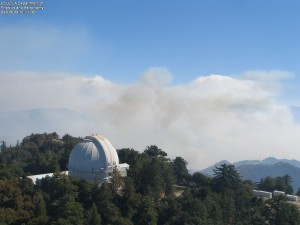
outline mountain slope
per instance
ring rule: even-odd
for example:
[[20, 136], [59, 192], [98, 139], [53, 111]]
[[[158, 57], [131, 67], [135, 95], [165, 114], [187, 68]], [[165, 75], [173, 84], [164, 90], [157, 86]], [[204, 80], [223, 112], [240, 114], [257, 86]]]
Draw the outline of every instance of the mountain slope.
[[274, 177], [282, 176], [287, 175], [291, 176], [291, 177], [293, 181], [292, 185], [295, 192], [300, 188], [300, 168], [294, 166], [288, 163], [280, 162], [279, 162], [275, 164], [266, 164], [248, 165], [244, 165], [237, 167], [236, 168], [244, 180], [252, 180], [253, 182], [257, 182], [261, 179], [267, 177], [267, 176]]
[[271, 165], [282, 162], [285, 163], [287, 163], [300, 168], [300, 161], [292, 159], [293, 160], [283, 159], [278, 159], [274, 157], [269, 157], [262, 160], [247, 160], [239, 161], [232, 164], [236, 167], [244, 165], [251, 165], [264, 164]]
[[[300, 161], [297, 160], [279, 159], [273, 157], [269, 157], [262, 160], [246, 160], [240, 161], [233, 163], [233, 164], [244, 180], [251, 180], [254, 182], [259, 182], [263, 178], [268, 177], [266, 176], [275, 177], [287, 175], [291, 176], [293, 181], [292, 185], [295, 192], [300, 188]], [[224, 163], [231, 164], [231, 163], [225, 160], [223, 160], [201, 171], [200, 172], [208, 176], [214, 175], [213, 170], [217, 166], [219, 166]]]
[[214, 172], [213, 170], [217, 167], [218, 167], [223, 164], [231, 164], [230, 162], [226, 160], [223, 160], [205, 169], [200, 171], [202, 173], [206, 175], [211, 176], [215, 173]]

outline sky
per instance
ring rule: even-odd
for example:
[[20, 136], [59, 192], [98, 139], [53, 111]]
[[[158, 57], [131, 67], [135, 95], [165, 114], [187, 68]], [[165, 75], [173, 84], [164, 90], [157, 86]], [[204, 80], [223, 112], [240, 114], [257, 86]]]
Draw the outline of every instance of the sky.
[[[93, 122], [84, 125], [77, 120], [71, 121], [75, 127], [58, 128], [58, 132], [62, 135], [66, 132], [71, 134], [85, 136], [91, 133], [99, 133], [109, 138], [116, 148], [131, 147], [141, 151], [147, 146], [153, 144], [158, 145], [172, 158], [179, 155], [187, 160], [191, 169], [203, 168], [224, 159], [232, 162], [245, 159], [258, 159], [270, 156], [300, 160], [298, 135], [300, 127], [291, 110], [290, 106], [300, 106], [299, 96], [300, 92], [300, 65], [298, 60], [300, 55], [300, 2], [295, 0], [209, 1], [199, 0], [183, 1], [179, 0], [145, 1], [130, 0], [126, 1], [102, 0], [85, 2], [46, 0], [43, 4], [44, 9], [37, 11], [32, 15], [0, 14], [0, 112], [12, 112], [36, 109], [68, 109], [81, 114]], [[37, 129], [20, 124], [24, 134], [48, 131], [46, 127]], [[16, 131], [0, 128], [0, 140], [5, 140], [12, 136]], [[52, 124], [60, 124], [64, 122], [57, 119]], [[3, 0], [1, 6], [2, 13], [5, 5]]]

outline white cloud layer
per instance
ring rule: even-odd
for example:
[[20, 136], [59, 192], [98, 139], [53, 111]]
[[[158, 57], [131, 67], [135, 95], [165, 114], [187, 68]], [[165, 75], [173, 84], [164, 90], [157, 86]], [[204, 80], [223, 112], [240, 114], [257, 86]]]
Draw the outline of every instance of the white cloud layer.
[[[202, 76], [187, 84], [166, 86], [171, 80], [171, 75], [165, 68], [152, 68], [145, 72], [140, 81], [134, 84], [126, 85], [115, 84], [98, 76], [90, 77], [67, 74], [42, 74], [23, 72], [0, 74], [0, 99], [1, 111], [16, 111], [37, 108], [67, 108], [80, 113], [93, 121], [89, 127], [83, 126], [76, 120], [67, 122], [74, 124], [68, 132], [72, 134], [84, 136], [94, 133], [102, 134], [110, 139], [116, 148], [131, 147], [141, 151], [148, 145], [155, 144], [167, 152], [170, 157], [181, 156], [187, 160], [190, 168], [198, 169], [203, 168], [223, 159], [234, 161], [245, 159], [257, 159], [269, 156], [300, 159], [300, 153], [298, 149], [300, 142], [298, 135], [300, 130], [298, 125], [294, 123], [289, 107], [275, 103], [277, 89], [266, 88], [266, 80], [252, 79], [263, 76], [262, 70], [255, 76], [255, 71], [243, 78], [233, 78], [228, 76], [218, 75]], [[276, 71], [275, 78], [284, 76], [285, 72]], [[26, 134], [30, 134], [32, 128], [27, 126], [23, 128]], [[62, 124], [66, 121], [53, 121], [54, 124]], [[66, 131], [61, 129], [56, 131], [62, 135]], [[7, 134], [11, 131], [7, 130], [0, 133]]]

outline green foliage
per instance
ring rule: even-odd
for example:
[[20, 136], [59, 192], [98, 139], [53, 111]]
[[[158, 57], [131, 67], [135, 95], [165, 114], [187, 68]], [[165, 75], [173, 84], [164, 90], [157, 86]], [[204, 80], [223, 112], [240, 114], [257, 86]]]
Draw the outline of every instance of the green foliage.
[[205, 187], [209, 187], [211, 185], [212, 181], [213, 180], [209, 177], [205, 176], [205, 175], [198, 172], [197, 172], [192, 175], [191, 180], [195, 186], [201, 188]]
[[[66, 169], [69, 155], [73, 146], [80, 140], [67, 134], [60, 139], [56, 133], [51, 134], [33, 134], [26, 137], [18, 145], [11, 147], [5, 147], [0, 154], [0, 224], [11, 225], [24, 224], [35, 225], [39, 224], [46, 225], [80, 224], [101, 225], [152, 225], [156, 224], [161, 225], [251, 225], [293, 225], [300, 224], [300, 214], [298, 208], [281, 196], [276, 197], [266, 201], [252, 196], [253, 184], [248, 181], [242, 182], [237, 172], [233, 166], [224, 164], [216, 168], [214, 177], [210, 178], [200, 173], [188, 174], [187, 163], [182, 157], [177, 157], [173, 160], [169, 159], [164, 151], [156, 146], [148, 146], [143, 153], [130, 149], [121, 149], [117, 151], [121, 162], [130, 164], [127, 178], [121, 177], [117, 169], [112, 172], [109, 182], [102, 185], [72, 178], [58, 172]], [[291, 180], [289, 176], [262, 179], [258, 186], [265, 190], [275, 189], [291, 193]], [[25, 175], [43, 172], [55, 172], [54, 176], [44, 178], [39, 185], [35, 186]], [[178, 191], [173, 191], [175, 183]]]
[[189, 175], [187, 168], [187, 163], [184, 159], [180, 157], [176, 157], [173, 161], [172, 164], [174, 172], [174, 174], [176, 178], [176, 183], [180, 185], [186, 185], [188, 183]]
[[94, 202], [93, 205], [91, 209], [89, 210], [88, 223], [90, 225], [101, 225], [102, 219], [101, 221], [101, 216], [98, 212], [98, 210]]
[[167, 156], [167, 153], [163, 151], [156, 146], [154, 145], [150, 145], [152, 146], [147, 146], [146, 150], [143, 152], [151, 157], [163, 157]]
[[259, 183], [256, 185], [259, 190], [262, 190], [272, 192], [275, 190], [277, 190], [282, 191], [288, 194], [293, 194], [292, 179], [289, 175], [284, 175], [284, 176], [272, 178], [273, 177], [267, 177], [263, 179], [261, 179]]
[[217, 191], [220, 192], [224, 191], [228, 189], [234, 190], [240, 187], [241, 181], [239, 173], [237, 171], [233, 165], [222, 164], [220, 167], [216, 167], [216, 169], [214, 169], [213, 188]]
[[38, 216], [36, 206], [39, 201], [40, 197], [36, 190], [31, 182], [20, 180], [22, 179], [14, 179], [10, 180], [0, 180], [0, 223], [7, 224], [21, 224], [21, 223], [29, 220], [35, 216]]
[[74, 138], [69, 135], [65, 135], [61, 140], [56, 133], [52, 133], [48, 134], [44, 133], [45, 134], [32, 134], [24, 138], [20, 144], [19, 142], [16, 146], [10, 147], [4, 147], [0, 154], [0, 179], [9, 178], [15, 177], [17, 175], [18, 177], [23, 176], [30, 174], [34, 175], [39, 174], [55, 172], [67, 169], [67, 165], [69, 156], [71, 151], [74, 146], [79, 140], [79, 138]]
[[154, 200], [147, 196], [144, 197], [143, 196], [138, 206], [137, 212], [134, 218], [134, 224], [139, 225], [156, 225], [157, 223], [157, 213], [154, 204]]
[[182, 209], [182, 205], [175, 196], [166, 196], [168, 197], [162, 199], [159, 204], [158, 211], [158, 224], [179, 224], [177, 225], [183, 224], [183, 215], [184, 213]]
[[128, 173], [128, 177], [132, 178], [137, 192], [143, 195], [151, 195], [157, 200], [163, 195], [173, 194], [173, 185], [175, 181], [172, 164], [168, 158], [166, 158], [166, 153], [160, 149], [156, 146], [150, 146], [141, 154], [133, 150], [127, 149], [122, 149], [117, 152], [120, 156], [120, 161], [128, 163], [130, 166]]
[[138, 158], [139, 160], [140, 154], [138, 152], [133, 149], [125, 148], [118, 150], [117, 151], [119, 158], [120, 163], [128, 163], [131, 167], [138, 163]]
[[118, 168], [114, 168], [110, 175], [110, 176], [109, 180], [108, 185], [111, 190], [112, 194], [115, 196], [120, 196], [124, 194], [123, 192], [125, 183], [124, 182], [124, 178], [122, 177], [117, 169]]
[[266, 207], [268, 213], [267, 214], [267, 218], [270, 224], [279, 225], [293, 225], [300, 224], [300, 220], [299, 209], [294, 205], [287, 203], [285, 196], [281, 195], [277, 196], [276, 196], [269, 200], [268, 201], [265, 207]]
[[0, 152], [1, 152], [7, 149], [7, 146], [5, 141], [2, 141], [0, 147]]

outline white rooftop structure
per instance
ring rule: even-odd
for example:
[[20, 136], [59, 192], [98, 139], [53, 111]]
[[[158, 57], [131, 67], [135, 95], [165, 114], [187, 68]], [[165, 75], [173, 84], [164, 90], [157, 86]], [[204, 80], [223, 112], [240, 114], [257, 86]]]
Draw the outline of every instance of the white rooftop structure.
[[[102, 136], [97, 134], [95, 134], [85, 138], [73, 148], [69, 158], [68, 167], [69, 171], [65, 171], [61, 173], [63, 173], [80, 179], [84, 179], [90, 182], [94, 182], [95, 181], [101, 184], [109, 178], [109, 174], [113, 171], [114, 168], [118, 169], [122, 177], [123, 176], [127, 176], [127, 170], [129, 169], [129, 165], [125, 163], [119, 165], [119, 159], [117, 153], [115, 149], [109, 141], [109, 140]], [[47, 176], [53, 177], [53, 173], [47, 173], [49, 174], [44, 174], [28, 176], [35, 184], [40, 179], [44, 178]]]
[[[26, 176], [30, 179], [31, 179], [34, 184], [35, 184], [40, 180], [46, 177], [52, 177], [53, 175], [53, 173], [48, 173], [46, 174], [42, 174], [36, 175]], [[68, 171], [63, 171], [62, 174], [68, 175]]]
[[102, 136], [98, 135], [93, 135], [84, 139], [74, 147], [70, 155], [68, 167], [69, 171], [69, 175], [80, 179], [84, 179], [91, 182], [96, 181], [100, 183], [104, 182], [108, 177], [110, 172], [115, 168], [119, 170], [122, 176], [126, 176], [129, 165], [127, 164], [119, 164], [119, 159], [117, 153], [115, 149], [109, 141], [109, 140]]
[[253, 190], [253, 194], [257, 197], [268, 198], [272, 198], [272, 192], [268, 192], [259, 190]]

